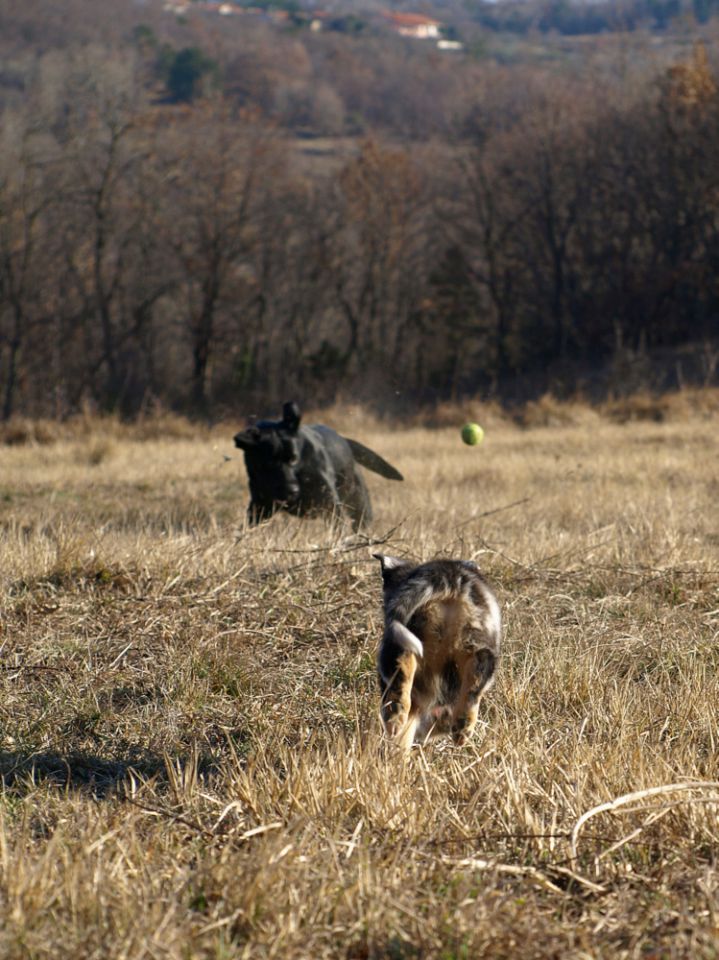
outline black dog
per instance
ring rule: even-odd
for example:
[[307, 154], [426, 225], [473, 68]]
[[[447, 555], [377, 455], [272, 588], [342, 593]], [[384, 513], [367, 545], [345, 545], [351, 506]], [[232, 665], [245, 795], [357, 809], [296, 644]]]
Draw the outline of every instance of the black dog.
[[283, 406], [283, 419], [279, 421], [260, 421], [240, 432], [234, 438], [235, 445], [244, 451], [251, 497], [248, 512], [249, 523], [254, 524], [270, 517], [281, 508], [299, 517], [324, 512], [339, 516], [347, 514], [355, 530], [373, 519], [370, 499], [364, 480], [357, 468], [357, 463], [391, 480], [403, 480], [402, 475], [381, 457], [360, 443], [344, 437], [324, 425], [300, 426], [301, 415], [297, 404], [289, 402]]

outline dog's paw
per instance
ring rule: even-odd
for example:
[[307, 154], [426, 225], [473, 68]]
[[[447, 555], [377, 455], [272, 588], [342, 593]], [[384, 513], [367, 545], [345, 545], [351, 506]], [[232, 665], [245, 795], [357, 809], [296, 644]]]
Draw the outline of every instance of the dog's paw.
[[452, 724], [451, 733], [453, 741], [457, 746], [461, 746], [465, 745], [471, 735], [472, 729], [468, 722], [468, 718], [465, 716], [456, 717]]
[[408, 716], [406, 712], [400, 711], [385, 721], [385, 730], [388, 737], [392, 739], [399, 738], [407, 725], [408, 721]]
[[382, 718], [386, 734], [389, 738], [394, 739], [398, 738], [401, 734], [406, 726], [408, 721], [408, 714], [407, 710], [403, 708], [402, 704], [396, 701], [391, 701], [383, 705], [382, 712]]

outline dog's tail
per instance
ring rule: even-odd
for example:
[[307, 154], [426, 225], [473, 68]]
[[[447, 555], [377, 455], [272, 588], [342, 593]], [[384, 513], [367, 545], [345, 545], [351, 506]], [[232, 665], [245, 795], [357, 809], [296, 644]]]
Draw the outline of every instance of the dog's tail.
[[419, 638], [403, 624], [397, 620], [392, 620], [387, 626], [387, 631], [395, 642], [403, 649], [416, 655], [417, 657], [422, 658], [424, 654], [423, 644]]
[[390, 480], [402, 481], [404, 479], [401, 473], [378, 454], [373, 451], [359, 442], [349, 438], [345, 438], [351, 449], [354, 459], [362, 466]]

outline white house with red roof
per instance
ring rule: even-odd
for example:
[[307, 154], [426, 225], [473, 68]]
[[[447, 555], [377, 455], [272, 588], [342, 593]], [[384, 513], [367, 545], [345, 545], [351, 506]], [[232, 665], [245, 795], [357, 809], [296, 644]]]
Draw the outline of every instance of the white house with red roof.
[[420, 39], [439, 39], [441, 35], [440, 30], [442, 23], [423, 14], [388, 11], [383, 11], [382, 16], [393, 30], [400, 35]]

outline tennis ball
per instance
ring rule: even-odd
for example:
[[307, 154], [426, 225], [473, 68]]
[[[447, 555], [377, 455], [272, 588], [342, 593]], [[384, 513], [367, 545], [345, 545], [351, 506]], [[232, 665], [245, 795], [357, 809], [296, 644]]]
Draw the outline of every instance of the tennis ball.
[[464, 443], [472, 446], [481, 443], [484, 437], [484, 432], [481, 426], [475, 423], [466, 423], [461, 430], [461, 436]]

